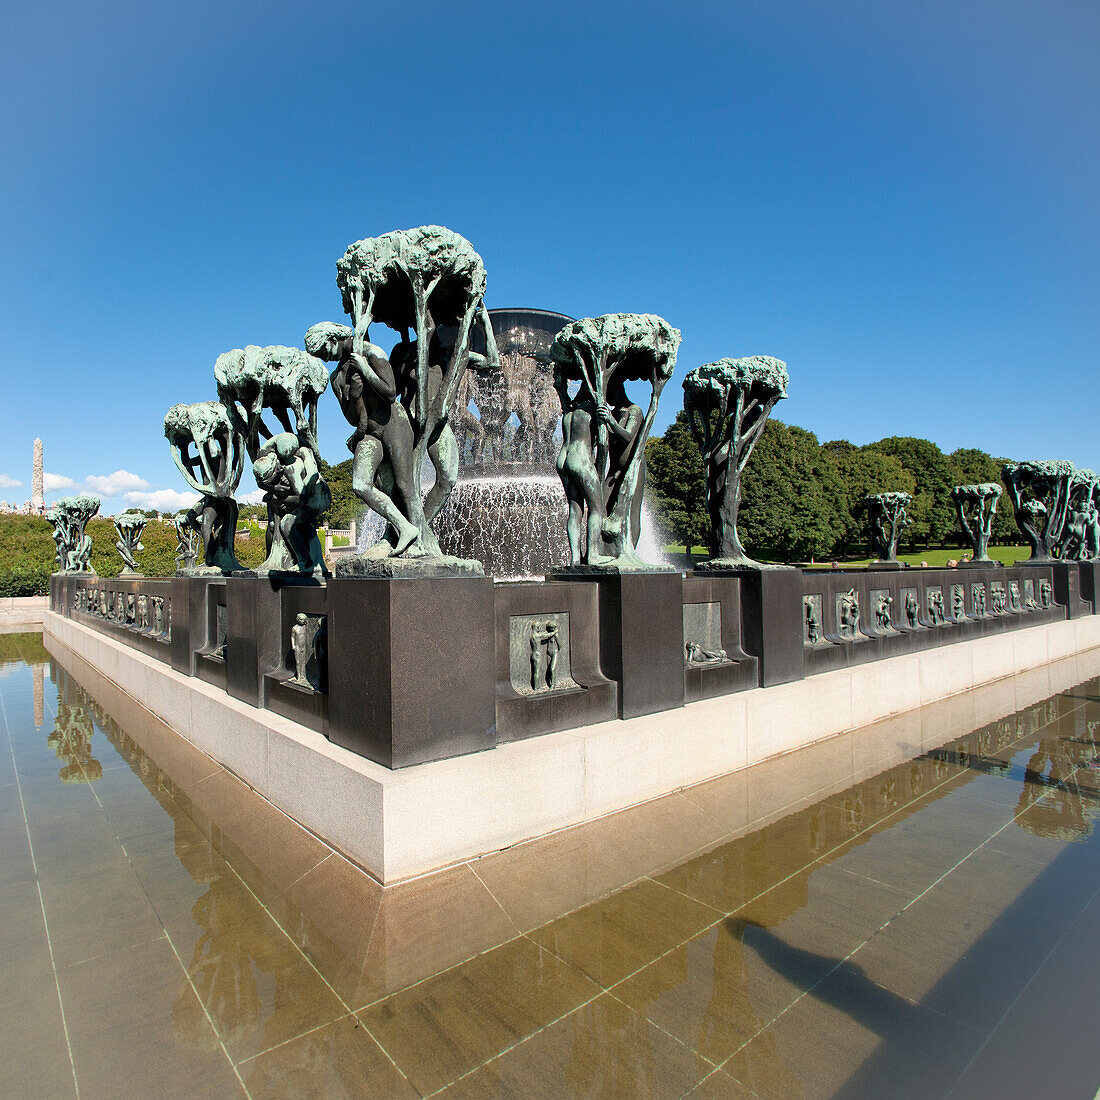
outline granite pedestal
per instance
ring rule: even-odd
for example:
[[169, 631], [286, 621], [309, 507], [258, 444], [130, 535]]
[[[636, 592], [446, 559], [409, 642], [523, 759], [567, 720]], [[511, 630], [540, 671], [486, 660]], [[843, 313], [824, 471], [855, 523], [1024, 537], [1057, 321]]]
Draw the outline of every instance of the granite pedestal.
[[496, 743], [495, 706], [493, 581], [483, 578], [401, 579], [336, 577], [329, 581], [329, 740], [392, 769], [491, 749]]

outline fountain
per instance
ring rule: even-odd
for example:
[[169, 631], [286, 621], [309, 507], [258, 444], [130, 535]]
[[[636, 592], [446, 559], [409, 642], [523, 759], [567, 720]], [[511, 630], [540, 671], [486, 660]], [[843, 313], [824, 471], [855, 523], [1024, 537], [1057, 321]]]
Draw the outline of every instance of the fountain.
[[[432, 525], [445, 554], [482, 561], [487, 574], [498, 580], [534, 579], [570, 562], [565, 530], [568, 504], [554, 463], [561, 445], [561, 405], [554, 387], [549, 352], [556, 334], [572, 319], [563, 314], [535, 309], [497, 309], [488, 311], [499, 352], [500, 370], [472, 362], [463, 380], [452, 414], [452, 424], [459, 446], [459, 476], [455, 488]], [[369, 512], [362, 520], [358, 549], [366, 550], [383, 536], [385, 523], [379, 516]], [[643, 509], [641, 551], [650, 562], [663, 560], [651, 521]], [[471, 350], [485, 354], [484, 333], [475, 328]], [[425, 467], [424, 490], [428, 491], [434, 474]], [[440, 337], [446, 341], [447, 331], [440, 327]]]

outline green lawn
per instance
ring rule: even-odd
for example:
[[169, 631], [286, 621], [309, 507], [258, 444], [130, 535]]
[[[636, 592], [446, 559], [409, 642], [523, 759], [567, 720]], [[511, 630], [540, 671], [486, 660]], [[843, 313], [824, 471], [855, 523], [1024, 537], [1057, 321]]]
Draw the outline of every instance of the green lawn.
[[[929, 567], [945, 567], [949, 560], [961, 560], [965, 551], [959, 548], [931, 549], [918, 552], [898, 554], [898, 560], [914, 566], [919, 566], [926, 561]], [[1006, 565], [1013, 565], [1018, 561], [1028, 558], [1030, 553], [1029, 548], [1025, 546], [995, 546], [989, 548], [989, 554], [992, 559]], [[872, 563], [870, 557], [858, 560], [840, 562], [844, 568], [867, 566]], [[815, 563], [807, 568], [831, 568], [831, 562]]]

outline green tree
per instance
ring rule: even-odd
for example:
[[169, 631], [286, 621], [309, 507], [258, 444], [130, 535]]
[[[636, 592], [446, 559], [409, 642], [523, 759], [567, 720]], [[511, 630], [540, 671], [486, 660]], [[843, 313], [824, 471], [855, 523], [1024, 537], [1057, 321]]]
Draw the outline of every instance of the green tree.
[[813, 432], [772, 419], [767, 423], [742, 477], [742, 499], [739, 525], [745, 545], [766, 557], [781, 561], [810, 560], [830, 555], [842, 541], [847, 528], [848, 516], [842, 483], [832, 454], [821, 446]]
[[319, 519], [319, 525], [340, 528], [347, 528], [353, 520], [358, 520], [365, 510], [364, 502], [352, 491], [352, 472], [353, 458], [335, 464], [330, 464], [322, 460], [320, 464], [321, 475], [328, 484], [332, 497], [332, 502], [329, 508]]
[[646, 499], [655, 523], [670, 543], [683, 545], [689, 554], [693, 546], [706, 544], [709, 532], [709, 519], [706, 504], [706, 487], [702, 459], [684, 412], [682, 408], [663, 436], [649, 438], [646, 447]]

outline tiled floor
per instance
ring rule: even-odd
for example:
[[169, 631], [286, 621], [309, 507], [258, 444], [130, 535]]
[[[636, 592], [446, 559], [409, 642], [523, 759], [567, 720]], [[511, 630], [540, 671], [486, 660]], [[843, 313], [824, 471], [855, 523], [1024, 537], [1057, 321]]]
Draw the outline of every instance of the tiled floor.
[[1093, 832], [1100, 801], [1100, 654], [1051, 667], [701, 785], [624, 813], [384, 891], [68, 653], [51, 659], [34, 634], [6, 637], [0, 694], [0, 1097], [536, 1097], [1093, 1096], [1100, 1083], [1100, 1047], [1091, 1035], [1100, 1001], [1100, 843]]

